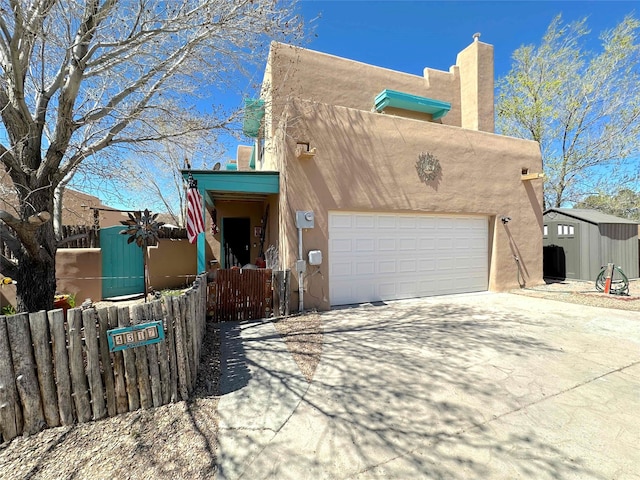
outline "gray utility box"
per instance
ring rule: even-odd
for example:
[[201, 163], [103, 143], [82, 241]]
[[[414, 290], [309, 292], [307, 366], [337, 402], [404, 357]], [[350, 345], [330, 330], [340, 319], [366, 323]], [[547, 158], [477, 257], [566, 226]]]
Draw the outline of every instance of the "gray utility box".
[[314, 228], [314, 215], [313, 211], [296, 211], [296, 227], [298, 228], [309, 229]]

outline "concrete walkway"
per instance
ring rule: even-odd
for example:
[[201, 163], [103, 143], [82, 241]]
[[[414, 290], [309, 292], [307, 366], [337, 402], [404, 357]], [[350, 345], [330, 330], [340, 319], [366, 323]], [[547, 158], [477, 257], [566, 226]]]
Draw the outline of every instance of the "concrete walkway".
[[336, 310], [323, 314], [324, 340], [322, 360], [311, 385], [306, 383], [271, 323], [227, 324], [222, 339], [228, 364], [219, 406], [220, 432], [217, 479], [340, 479], [347, 478], [432, 479], [640, 479], [640, 318], [637, 313], [601, 309], [506, 294], [479, 294], [394, 302], [385, 305]]

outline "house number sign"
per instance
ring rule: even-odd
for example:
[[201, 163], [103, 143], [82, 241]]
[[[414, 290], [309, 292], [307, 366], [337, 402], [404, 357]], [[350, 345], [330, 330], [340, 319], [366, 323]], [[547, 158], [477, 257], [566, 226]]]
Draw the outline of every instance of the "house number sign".
[[161, 320], [152, 322], [114, 329], [107, 331], [107, 337], [110, 351], [113, 352], [146, 345], [162, 342], [165, 337]]

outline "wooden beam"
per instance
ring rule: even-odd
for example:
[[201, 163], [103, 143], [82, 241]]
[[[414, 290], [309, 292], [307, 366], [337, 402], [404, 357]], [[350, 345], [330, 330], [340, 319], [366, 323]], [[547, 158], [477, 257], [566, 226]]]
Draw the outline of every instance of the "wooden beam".
[[527, 173], [529, 174], [525, 174], [521, 175], [521, 179], [522, 181], [526, 181], [540, 179], [544, 178], [544, 173]]

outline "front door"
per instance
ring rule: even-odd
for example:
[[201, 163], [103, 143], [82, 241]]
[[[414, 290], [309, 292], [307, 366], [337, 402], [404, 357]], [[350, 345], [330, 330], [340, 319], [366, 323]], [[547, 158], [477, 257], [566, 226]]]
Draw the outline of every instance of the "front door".
[[241, 267], [250, 263], [250, 218], [223, 218], [222, 230], [224, 254], [224, 268], [230, 268], [234, 266]]

